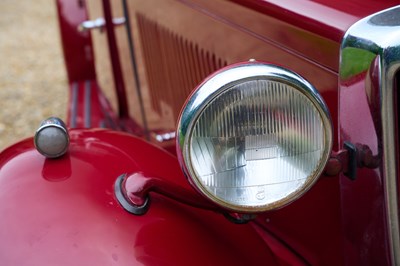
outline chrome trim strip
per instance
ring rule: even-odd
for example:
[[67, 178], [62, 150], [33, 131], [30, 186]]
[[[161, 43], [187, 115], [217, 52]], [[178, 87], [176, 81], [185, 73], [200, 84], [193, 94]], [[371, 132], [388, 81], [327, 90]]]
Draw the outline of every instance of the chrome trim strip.
[[84, 118], [85, 128], [90, 128], [91, 126], [91, 82], [90, 80], [86, 80], [85, 83], [85, 100], [84, 107], [85, 105], [84, 114]]
[[71, 97], [72, 99], [70, 113], [70, 127], [72, 128], [76, 128], [77, 121], [77, 110], [78, 102], [77, 104], [78, 98], [78, 82], [73, 82], [72, 85], [72, 95]]
[[[400, 265], [400, 247], [399, 226], [398, 203], [396, 153], [395, 143], [398, 136], [394, 136], [396, 111], [394, 101], [394, 81], [396, 72], [400, 69], [400, 5], [369, 16], [355, 23], [346, 33], [343, 40], [341, 50], [340, 72], [339, 76], [341, 84], [353, 77], [354, 78], [361, 73], [366, 73], [369, 69], [373, 67], [374, 62], [378, 62], [380, 71], [379, 76], [379, 92], [380, 98], [378, 104], [380, 108], [383, 150], [382, 151], [384, 183], [386, 206], [388, 234], [390, 249], [390, 257], [393, 265]], [[364, 57], [353, 58], [354, 52]]]
[[176, 132], [174, 131], [172, 132], [168, 132], [160, 134], [154, 134], [153, 136], [157, 141], [161, 143], [169, 141], [175, 139], [176, 135]]
[[[80, 32], [85, 32], [94, 29], [98, 29], [103, 30], [105, 26], [106, 23], [104, 18], [100, 17], [98, 19], [92, 20], [83, 21], [82, 23], [78, 25], [77, 30]], [[122, 25], [126, 23], [125, 17], [118, 17], [112, 19], [114, 26], [117, 26]]]

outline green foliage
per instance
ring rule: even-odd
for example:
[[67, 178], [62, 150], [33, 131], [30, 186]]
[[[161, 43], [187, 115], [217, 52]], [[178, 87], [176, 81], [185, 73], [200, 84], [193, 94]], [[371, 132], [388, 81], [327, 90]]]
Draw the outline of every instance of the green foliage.
[[372, 62], [376, 56], [376, 54], [366, 50], [358, 48], [350, 47], [346, 47], [342, 52], [342, 60], [341, 64], [340, 77], [345, 80], [351, 77], [355, 76], [368, 70]]

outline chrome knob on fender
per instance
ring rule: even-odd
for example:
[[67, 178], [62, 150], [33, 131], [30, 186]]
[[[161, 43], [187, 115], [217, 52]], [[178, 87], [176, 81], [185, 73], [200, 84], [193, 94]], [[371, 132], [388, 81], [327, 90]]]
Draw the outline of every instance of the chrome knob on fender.
[[54, 117], [50, 117], [42, 122], [40, 126], [35, 133], [34, 142], [36, 149], [43, 155], [49, 158], [56, 158], [61, 156], [67, 152], [69, 144], [69, 136], [67, 128], [64, 122], [60, 118]]

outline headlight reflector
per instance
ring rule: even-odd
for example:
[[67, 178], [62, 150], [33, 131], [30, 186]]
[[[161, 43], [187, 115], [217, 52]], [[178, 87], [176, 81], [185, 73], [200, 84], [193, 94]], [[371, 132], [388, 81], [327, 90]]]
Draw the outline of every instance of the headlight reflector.
[[220, 72], [210, 78], [195, 91], [182, 112], [178, 127], [178, 155], [185, 171], [196, 188], [208, 198], [228, 209], [240, 212], [258, 212], [281, 207], [302, 195], [316, 180], [321, 173], [329, 157], [332, 143], [332, 130], [331, 121], [326, 106], [312, 85], [294, 73], [271, 65], [256, 62], [237, 65]]

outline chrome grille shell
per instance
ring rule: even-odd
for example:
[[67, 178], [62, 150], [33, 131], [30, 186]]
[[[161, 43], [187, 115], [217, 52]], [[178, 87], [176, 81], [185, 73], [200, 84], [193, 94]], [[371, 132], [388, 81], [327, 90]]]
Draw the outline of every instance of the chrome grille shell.
[[[355, 23], [346, 33], [342, 42], [339, 75], [339, 85], [344, 84], [350, 80], [357, 79], [357, 75], [362, 75], [365, 79], [365, 87], [369, 102], [369, 106], [380, 115], [380, 123], [375, 123], [376, 131], [380, 133], [382, 139], [378, 140], [379, 152], [382, 159], [381, 171], [383, 175], [383, 187], [386, 206], [387, 235], [390, 254], [390, 260], [393, 265], [400, 265], [400, 248], [398, 202], [398, 176], [396, 146], [398, 131], [396, 135], [396, 116], [397, 108], [395, 104], [395, 77], [400, 68], [400, 5], [369, 16]], [[375, 82], [368, 79], [368, 73], [377, 75]], [[359, 54], [359, 60], [353, 60], [355, 52]], [[347, 140], [342, 138], [342, 142]]]

